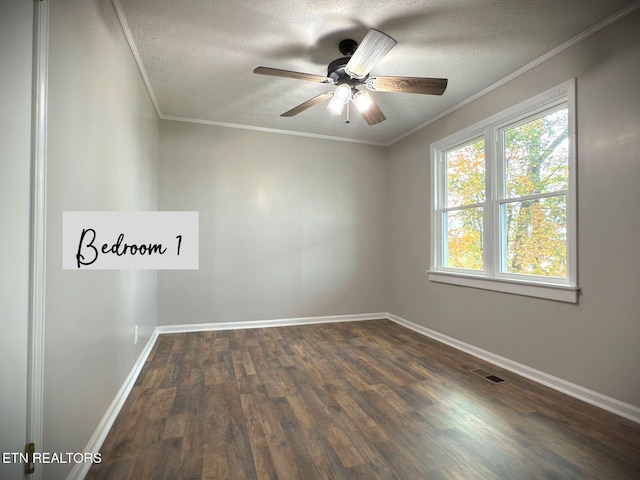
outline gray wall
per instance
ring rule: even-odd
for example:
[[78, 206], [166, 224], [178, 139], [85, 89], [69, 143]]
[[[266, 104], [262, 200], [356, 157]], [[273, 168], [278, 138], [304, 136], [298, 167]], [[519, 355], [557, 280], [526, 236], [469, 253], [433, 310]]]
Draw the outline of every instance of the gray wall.
[[[0, 331], [3, 339], [0, 368], [0, 452], [22, 452], [26, 441], [26, 388], [28, 323], [29, 261], [29, 212], [32, 48], [33, 3], [20, 0], [9, 0], [0, 2], [0, 106]], [[0, 479], [22, 478], [23, 466], [19, 464], [0, 464]]]
[[195, 210], [200, 212], [200, 270], [159, 272], [158, 307], [159, 325], [235, 321], [379, 312], [387, 310], [386, 292], [388, 245], [388, 166], [384, 149], [372, 146], [195, 124], [161, 121], [160, 210]]
[[[67, 0], [50, 2], [47, 212], [47, 250], [44, 413], [44, 452], [75, 452], [82, 451], [133, 365], [156, 325], [156, 297], [157, 275], [151, 271], [63, 271], [61, 263], [62, 212], [70, 210], [155, 210], [157, 206], [157, 165], [159, 122], [110, 0]], [[45, 465], [44, 479], [64, 478], [70, 468], [66, 465]], [[140, 324], [140, 343], [133, 345], [134, 324]]]
[[[640, 10], [623, 19], [505, 85], [410, 136], [390, 148], [390, 217], [391, 221], [390, 276], [390, 311], [409, 320], [476, 346], [634, 405], [640, 406], [640, 309], [637, 304], [640, 284], [640, 225], [638, 214], [640, 203], [640, 81]], [[429, 217], [430, 207], [429, 148], [431, 143], [573, 77], [577, 77], [579, 272], [579, 283], [583, 290], [579, 305], [575, 305], [434, 283], [427, 280], [430, 246]]]

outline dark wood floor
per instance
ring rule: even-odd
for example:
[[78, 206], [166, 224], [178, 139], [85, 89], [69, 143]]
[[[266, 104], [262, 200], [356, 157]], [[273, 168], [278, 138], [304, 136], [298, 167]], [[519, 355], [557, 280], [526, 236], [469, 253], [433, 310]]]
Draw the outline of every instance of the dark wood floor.
[[[86, 479], [130, 480], [159, 479], [404, 479], [537, 479], [640, 479], [640, 426], [486, 363], [385, 320], [273, 328], [161, 335], [101, 450], [103, 463], [93, 465]], [[479, 369], [507, 380], [496, 384], [473, 371]]]

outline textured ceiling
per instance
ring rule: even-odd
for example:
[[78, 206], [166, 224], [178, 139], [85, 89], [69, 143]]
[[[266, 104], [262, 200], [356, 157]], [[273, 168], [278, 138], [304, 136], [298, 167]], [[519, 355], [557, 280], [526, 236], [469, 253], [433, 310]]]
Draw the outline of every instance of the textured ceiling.
[[[311, 1], [305, 0], [114, 0], [117, 9], [124, 18], [125, 27], [161, 117], [342, 138], [358, 141], [387, 144], [497, 82], [632, 4], [629, 0], [417, 0], [388, 1], [338, 0]], [[357, 112], [352, 112], [352, 123], [347, 125], [342, 117], [333, 116], [320, 104], [294, 117], [284, 118], [280, 114], [318, 94], [335, 88], [329, 85], [253, 74], [254, 67], [261, 66], [325, 75], [328, 63], [342, 56], [336, 47], [341, 39], [350, 38], [361, 41], [369, 28], [376, 28], [395, 38], [399, 43], [375, 68], [371, 74], [449, 78], [449, 85], [443, 97], [416, 94], [376, 92], [372, 94], [388, 120], [369, 127]]]

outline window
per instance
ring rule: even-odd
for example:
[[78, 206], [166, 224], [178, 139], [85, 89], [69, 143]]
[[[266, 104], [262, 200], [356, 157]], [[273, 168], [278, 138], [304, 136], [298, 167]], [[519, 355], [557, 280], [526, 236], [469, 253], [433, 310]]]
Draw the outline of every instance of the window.
[[432, 183], [432, 248], [429, 280], [577, 303], [576, 252], [576, 205], [574, 81], [570, 81], [431, 145]]

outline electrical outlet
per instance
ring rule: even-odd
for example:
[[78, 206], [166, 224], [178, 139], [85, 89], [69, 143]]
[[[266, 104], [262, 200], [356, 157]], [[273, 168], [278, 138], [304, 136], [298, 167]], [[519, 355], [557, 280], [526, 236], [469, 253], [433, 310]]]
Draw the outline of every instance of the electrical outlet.
[[134, 344], [137, 344], [138, 342], [138, 325], [135, 325], [134, 330]]

